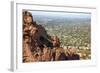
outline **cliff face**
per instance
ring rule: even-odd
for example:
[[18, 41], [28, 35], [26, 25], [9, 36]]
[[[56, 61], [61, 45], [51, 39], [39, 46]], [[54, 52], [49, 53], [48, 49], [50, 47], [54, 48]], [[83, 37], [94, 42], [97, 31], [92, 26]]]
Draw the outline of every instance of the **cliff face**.
[[44, 51], [43, 50], [44, 47], [49, 47], [53, 48], [53, 46], [51, 38], [47, 33], [44, 27], [41, 25], [36, 24], [36, 23], [33, 18], [31, 13], [30, 13], [26, 11], [24, 11], [23, 14], [23, 59], [24, 57], [23, 62], [32, 61], [32, 59], [34, 56], [34, 54], [36, 54], [38, 50]]

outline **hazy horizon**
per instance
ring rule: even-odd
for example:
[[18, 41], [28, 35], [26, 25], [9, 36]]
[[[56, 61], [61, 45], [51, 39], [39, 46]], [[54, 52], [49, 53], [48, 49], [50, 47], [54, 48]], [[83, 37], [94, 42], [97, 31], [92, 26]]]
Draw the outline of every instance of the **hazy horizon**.
[[90, 19], [91, 17], [91, 13], [81, 13], [77, 12], [79, 13], [73, 12], [66, 12], [68, 11], [64, 12], [55, 12], [49, 11], [51, 12], [47, 11], [49, 12], [45, 11], [28, 11], [31, 12], [33, 16], [37, 16], [38, 14], [38, 16], [49, 17], [60, 17], [64, 18], [62, 17], [67, 18], [86, 18]]

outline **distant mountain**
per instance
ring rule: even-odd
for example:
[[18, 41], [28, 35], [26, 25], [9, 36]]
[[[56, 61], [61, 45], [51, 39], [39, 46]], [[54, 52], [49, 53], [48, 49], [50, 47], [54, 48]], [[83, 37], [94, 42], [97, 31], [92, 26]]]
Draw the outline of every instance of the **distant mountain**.
[[50, 25], [54, 24], [52, 25], [57, 25], [61, 24], [59, 25], [63, 24], [61, 25], [68, 24], [78, 24], [82, 23], [82, 25], [85, 24], [83, 25], [87, 24], [90, 24], [91, 20], [90, 18], [81, 18], [75, 17], [77, 18], [73, 17], [75, 18], [65, 17], [55, 17], [41, 16], [35, 16], [34, 14], [33, 19], [39, 24]]

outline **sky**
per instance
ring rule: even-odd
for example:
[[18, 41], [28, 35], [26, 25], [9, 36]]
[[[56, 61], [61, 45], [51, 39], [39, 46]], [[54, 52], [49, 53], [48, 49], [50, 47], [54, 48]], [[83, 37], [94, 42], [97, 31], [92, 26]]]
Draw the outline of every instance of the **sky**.
[[73, 12], [59, 12], [45, 11], [28, 11], [31, 12], [34, 17], [34, 15], [37, 16], [35, 15], [40, 16], [54, 17], [62, 17], [75, 18], [91, 18], [91, 13], [83, 13], [77, 12], [79, 13]]

